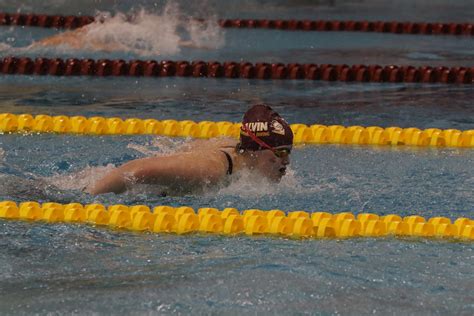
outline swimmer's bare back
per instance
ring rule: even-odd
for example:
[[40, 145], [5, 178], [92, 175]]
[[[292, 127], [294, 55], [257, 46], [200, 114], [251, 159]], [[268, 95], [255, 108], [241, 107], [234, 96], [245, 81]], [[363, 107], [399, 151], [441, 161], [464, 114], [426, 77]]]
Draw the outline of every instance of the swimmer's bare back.
[[86, 189], [87, 192], [93, 194], [99, 194], [111, 192], [118, 193], [122, 193], [135, 184], [139, 183], [146, 184], [154, 184], [178, 188], [184, 188], [188, 189], [192, 188], [208, 186], [217, 184], [225, 178], [228, 170], [228, 161], [221, 151], [217, 150], [202, 151], [183, 152], [165, 156], [143, 158], [131, 161], [113, 170], [104, 177]]

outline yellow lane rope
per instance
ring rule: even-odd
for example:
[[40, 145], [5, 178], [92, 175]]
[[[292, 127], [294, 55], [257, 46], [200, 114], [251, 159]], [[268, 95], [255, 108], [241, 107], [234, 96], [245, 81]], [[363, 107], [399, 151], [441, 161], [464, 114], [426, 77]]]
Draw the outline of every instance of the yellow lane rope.
[[[17, 115], [3, 112], [0, 116], [0, 132], [5, 133], [21, 132], [32, 133], [61, 133], [99, 135], [141, 135], [146, 134], [176, 137], [209, 138], [224, 136], [235, 138], [239, 137], [241, 123], [235, 123], [227, 121], [214, 122], [210, 121], [195, 122], [190, 120], [183, 121], [129, 118], [125, 120], [117, 117], [108, 118], [104, 117], [62, 116], [36, 115], [25, 114]], [[384, 128], [376, 126], [365, 127], [359, 126], [352, 126], [346, 127], [339, 125], [328, 126], [317, 124], [308, 126], [304, 124], [290, 124], [294, 134], [294, 144], [341, 144], [364, 145], [398, 145], [439, 147], [443, 146], [454, 147], [474, 147], [474, 130], [463, 131], [455, 129], [449, 129], [443, 130], [435, 128], [430, 128], [422, 130], [414, 127], [408, 128], [392, 127]]]
[[99, 226], [107, 226], [114, 229], [160, 233], [173, 233], [177, 234], [198, 233], [225, 235], [264, 235], [291, 238], [340, 238], [363, 237], [407, 236], [416, 237], [453, 238], [461, 240], [474, 240], [474, 220], [467, 218], [458, 218], [453, 222], [447, 217], [435, 217], [428, 219], [415, 215], [403, 217], [393, 214], [382, 216], [370, 213], [353, 214], [348, 212], [333, 214], [322, 212], [291, 211], [273, 210], [265, 211], [257, 209], [239, 210], [232, 208], [219, 209], [213, 208], [200, 208], [196, 213], [193, 208], [186, 206], [179, 207], [163, 206], [149, 207], [145, 205], [136, 205], [132, 206], [92, 204], [84, 205], [78, 203], [62, 204], [51, 202], [41, 204], [33, 201], [23, 202], [18, 205], [12, 201], [1, 201], [0, 206], [0, 218], [12, 220], [75, 223], [86, 223]]

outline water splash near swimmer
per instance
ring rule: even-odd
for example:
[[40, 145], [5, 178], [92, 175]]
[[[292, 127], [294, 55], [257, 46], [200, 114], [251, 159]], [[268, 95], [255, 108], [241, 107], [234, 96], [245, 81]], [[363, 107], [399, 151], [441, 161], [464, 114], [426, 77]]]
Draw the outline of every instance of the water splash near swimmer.
[[49, 184], [53, 185], [64, 190], [76, 190], [81, 191], [85, 188], [98, 180], [103, 177], [107, 173], [114, 169], [116, 167], [112, 164], [105, 165], [107, 166], [91, 167], [89, 166], [79, 171], [70, 173], [63, 174], [59, 174], [49, 177], [45, 177], [41, 179]]
[[137, 11], [133, 11], [126, 14], [119, 12], [112, 16], [109, 12], [98, 12], [95, 22], [73, 31], [69, 31], [41, 40], [30, 45], [29, 49], [41, 50], [53, 48], [64, 51], [78, 50], [89, 51], [117, 51], [137, 54], [141, 56], [174, 55], [180, 52], [182, 47], [189, 47], [201, 49], [216, 49], [224, 46], [224, 31], [219, 26], [215, 17], [208, 19], [204, 22], [200, 22], [188, 16], [182, 14], [178, 4], [170, 1], [164, 7], [160, 13], [151, 13], [142, 8]]
[[220, 188], [217, 193], [213, 192], [219, 197], [232, 196], [236, 196], [253, 199], [269, 196], [277, 196], [282, 193], [292, 193], [297, 194], [303, 192], [307, 192], [307, 188], [302, 185], [302, 179], [299, 178], [294, 170], [288, 168], [285, 176], [283, 176], [280, 182], [276, 183], [269, 180], [264, 177], [249, 170], [241, 171], [228, 186]]
[[7, 52], [11, 50], [12, 48], [12, 46], [5, 43], [0, 43], [0, 52]]
[[7, 163], [4, 150], [0, 147], [0, 190], [3, 200], [21, 200], [50, 201], [52, 200], [57, 201], [65, 200], [64, 201], [74, 200], [75, 195], [71, 194], [71, 192], [66, 192], [48, 181], [48, 179], [34, 174], [25, 170], [14, 163]]

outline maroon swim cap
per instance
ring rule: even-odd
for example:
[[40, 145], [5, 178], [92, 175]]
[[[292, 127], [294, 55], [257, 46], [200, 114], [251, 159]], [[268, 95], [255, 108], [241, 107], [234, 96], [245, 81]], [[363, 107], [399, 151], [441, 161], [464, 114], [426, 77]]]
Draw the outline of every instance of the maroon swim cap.
[[[252, 132], [262, 141], [271, 147], [292, 146], [293, 142], [293, 133], [287, 122], [276, 112], [271, 107], [261, 104], [251, 106], [243, 116], [242, 125]], [[240, 129], [240, 148], [246, 150], [250, 150], [254, 151], [259, 150], [266, 149], [255, 141], [246, 133], [244, 129]]]

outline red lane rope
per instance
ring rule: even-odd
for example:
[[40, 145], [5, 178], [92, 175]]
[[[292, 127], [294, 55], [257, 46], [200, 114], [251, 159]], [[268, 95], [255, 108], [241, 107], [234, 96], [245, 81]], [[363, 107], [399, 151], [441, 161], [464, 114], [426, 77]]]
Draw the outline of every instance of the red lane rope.
[[6, 74], [31, 75], [80, 76], [133, 76], [166, 77], [176, 76], [183, 77], [232, 78], [255, 79], [289, 79], [358, 82], [377, 82], [442, 83], [473, 84], [474, 67], [458, 67], [402, 66], [390, 65], [386, 66], [374, 65], [359, 65], [305, 64], [259, 63], [253, 64], [249, 62], [226, 62], [222, 63], [215, 61], [177, 61], [133, 60], [129, 61], [101, 59], [100, 60], [71, 58], [66, 60], [58, 58], [40, 58], [32, 59], [25, 57], [7, 57], [0, 61], [0, 73]]
[[228, 19], [226, 20], [219, 20], [219, 24], [223, 27], [236, 28], [264, 28], [297, 31], [344, 31], [375, 32], [405, 34], [442, 35], [463, 35], [474, 36], [474, 24], [470, 23], [438, 23], [416, 22], [380, 21], [362, 21], [314, 20], [264, 20], [242, 19]]
[[20, 26], [32, 26], [50, 28], [66, 28], [71, 29], [81, 27], [85, 25], [89, 24], [95, 21], [95, 18], [91, 16], [70, 16], [54, 15], [32, 14], [23, 14], [17, 13], [13, 14], [5, 13], [0, 13], [0, 25], [9, 26], [7, 25]]
[[[295, 31], [299, 30], [304, 31], [344, 31], [377, 32], [403, 34], [446, 35], [459, 35], [474, 36], [474, 23], [439, 23], [417, 22], [381, 21], [361, 21], [313, 20], [284, 20], [280, 19], [276, 20], [260, 19], [222, 19], [218, 21], [220, 26], [228, 28], [263, 28]], [[65, 28], [78, 28], [95, 21], [95, 18], [91, 16], [73, 16], [51, 15], [25, 14], [15, 13], [16, 14], [0, 13], [0, 25], [33, 26], [42, 27]], [[196, 19], [200, 21], [205, 21], [202, 19]]]

